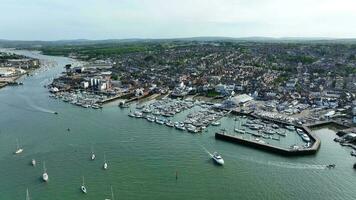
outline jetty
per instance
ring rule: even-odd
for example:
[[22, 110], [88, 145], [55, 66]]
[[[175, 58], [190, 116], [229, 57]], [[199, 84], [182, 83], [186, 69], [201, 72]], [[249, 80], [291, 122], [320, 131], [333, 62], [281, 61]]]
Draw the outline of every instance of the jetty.
[[[303, 147], [293, 148], [285, 148], [273, 145], [266, 143], [262, 143], [261, 140], [257, 140], [245, 139], [241, 137], [222, 132], [218, 132], [216, 133], [215, 134], [215, 138], [221, 140], [232, 142], [246, 146], [270, 152], [285, 156], [296, 156], [307, 155], [311, 155], [316, 153], [320, 147], [320, 139], [319, 139], [309, 133], [307, 134], [312, 138], [313, 142], [312, 146], [307, 148]], [[304, 131], [308, 132], [308, 129]]]

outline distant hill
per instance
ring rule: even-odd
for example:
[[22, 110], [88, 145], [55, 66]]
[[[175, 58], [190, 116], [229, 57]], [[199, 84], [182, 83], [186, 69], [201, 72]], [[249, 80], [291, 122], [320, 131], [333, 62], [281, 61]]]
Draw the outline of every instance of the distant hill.
[[286, 43], [344, 43], [342, 44], [349, 43], [356, 44], [356, 39], [345, 39], [325, 38], [291, 37], [274, 38], [272, 37], [243, 37], [239, 38], [227, 37], [193, 37], [189, 38], [183, 38], [149, 39], [151, 38], [143, 39], [139, 38], [125, 39], [117, 39], [95, 40], [83, 39], [67, 40], [45, 41], [37, 40], [33, 41], [13, 40], [8, 40], [0, 39], [0, 47], [19, 48], [31, 48], [47, 46], [61, 46], [66, 45], [70, 46], [83, 45], [108, 44], [138, 42], [162, 42], [185, 41], [208, 42], [216, 42], [220, 41], [231, 42], [268, 42], [279, 43], [277, 42]]

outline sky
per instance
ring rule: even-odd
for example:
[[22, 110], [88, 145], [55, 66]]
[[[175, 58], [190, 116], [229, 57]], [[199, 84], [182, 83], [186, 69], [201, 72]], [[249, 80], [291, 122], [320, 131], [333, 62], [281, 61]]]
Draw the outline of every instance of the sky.
[[76, 39], [116, 39], [139, 38], [176, 38], [210, 36], [237, 37], [321, 37], [344, 38], [356, 38], [356, 0], [0, 0], [0, 39], [23, 40], [53, 40]]

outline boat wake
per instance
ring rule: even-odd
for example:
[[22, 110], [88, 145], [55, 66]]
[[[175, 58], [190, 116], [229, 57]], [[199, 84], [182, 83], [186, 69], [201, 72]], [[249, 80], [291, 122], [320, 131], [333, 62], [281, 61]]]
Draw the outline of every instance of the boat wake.
[[23, 97], [25, 96], [19, 95], [17, 96], [19, 96], [23, 99], [24, 99], [27, 104], [28, 105], [30, 109], [26, 109], [28, 110], [41, 112], [46, 113], [56, 114], [56, 111], [55, 111], [41, 107], [32, 102], [30, 99]]
[[213, 157], [213, 154], [208, 151], [204, 146], [200, 145], [205, 152], [211, 157]]
[[257, 160], [253, 158], [244, 156], [239, 156], [239, 159], [250, 162], [256, 163], [258, 164], [271, 166], [283, 168], [292, 169], [311, 169], [320, 170], [327, 169], [327, 165], [310, 164], [304, 163], [299, 163], [285, 162], [271, 161]]

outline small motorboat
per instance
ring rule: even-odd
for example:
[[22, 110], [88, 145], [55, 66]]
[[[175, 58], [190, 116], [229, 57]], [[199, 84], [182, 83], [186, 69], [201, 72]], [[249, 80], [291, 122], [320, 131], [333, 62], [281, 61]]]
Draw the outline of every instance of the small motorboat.
[[215, 121], [210, 124], [213, 126], [219, 126], [221, 123], [219, 121]]
[[353, 168], [356, 169], [356, 163], [354, 163]]
[[95, 160], [96, 156], [93, 151], [91, 155], [91, 160]]
[[87, 190], [85, 186], [84, 179], [84, 175], [83, 177], [83, 182], [80, 188], [83, 193], [86, 194], [87, 192]]
[[54, 112], [55, 115], [58, 115], [58, 112]]
[[23, 152], [23, 148], [20, 147], [18, 140], [16, 140], [17, 146], [17, 148], [15, 152], [13, 153], [18, 154], [19, 154]]
[[32, 159], [31, 164], [32, 166], [36, 166], [36, 160], [34, 159]]
[[334, 164], [330, 164], [326, 166], [326, 168], [331, 169], [336, 167], [336, 165]]
[[222, 157], [220, 157], [222, 156], [217, 153], [218, 152], [214, 152], [212, 156], [212, 158], [216, 163], [220, 165], [224, 165], [224, 161]]

